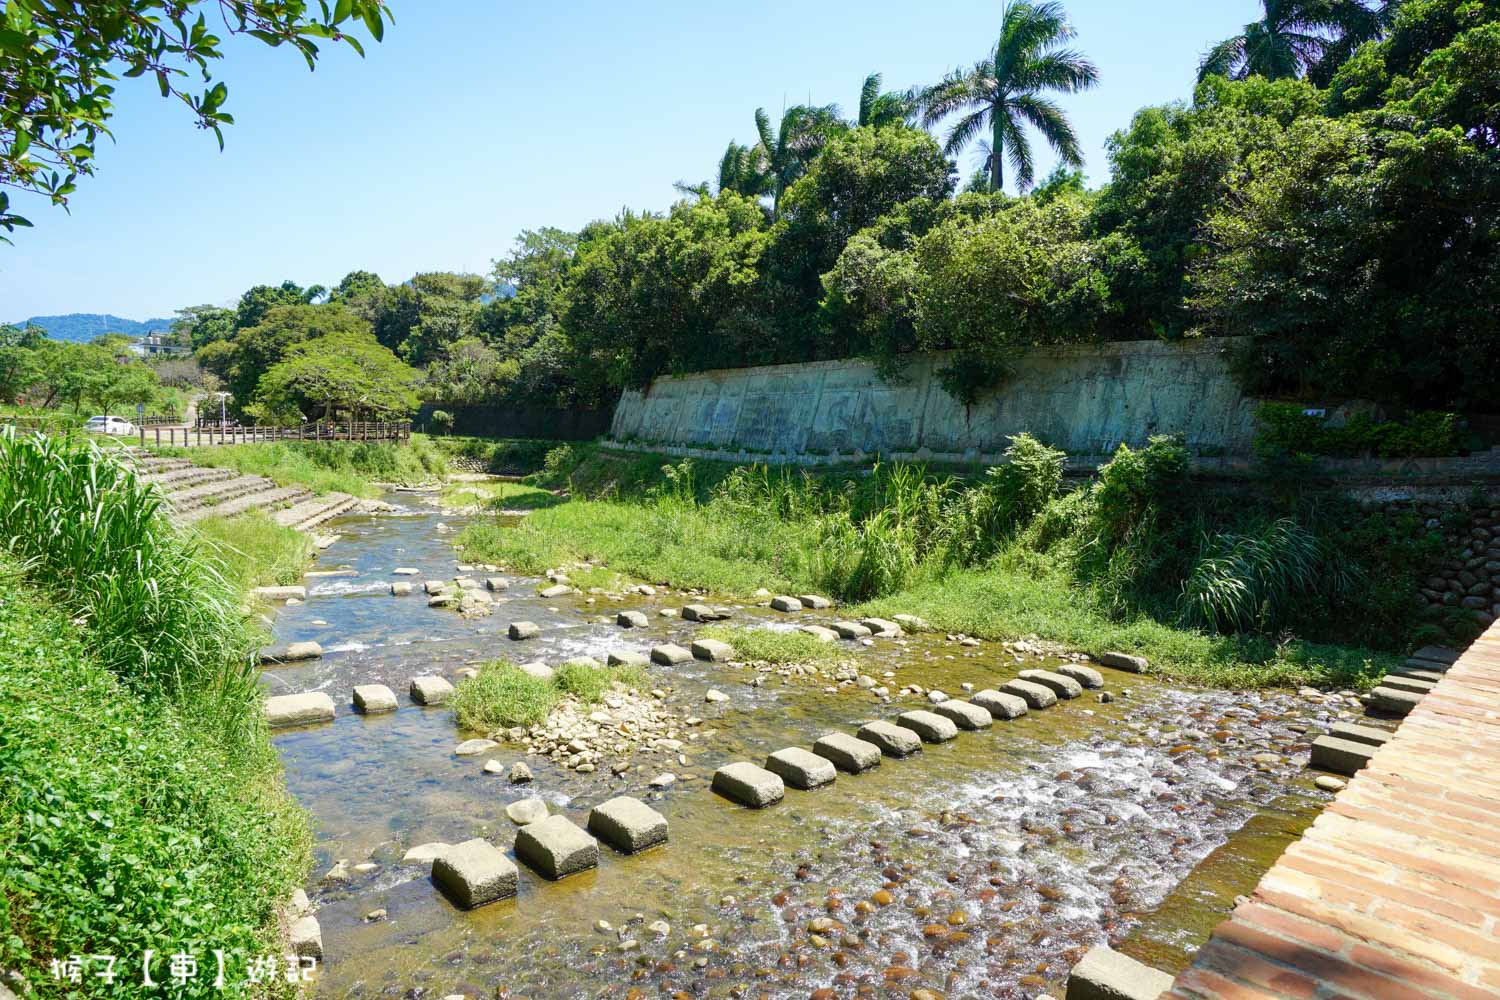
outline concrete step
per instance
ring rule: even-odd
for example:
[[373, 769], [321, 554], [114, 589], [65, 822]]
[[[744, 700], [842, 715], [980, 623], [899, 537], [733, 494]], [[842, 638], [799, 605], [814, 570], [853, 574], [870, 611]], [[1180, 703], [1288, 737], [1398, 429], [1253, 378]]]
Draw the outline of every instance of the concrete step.
[[358, 503], [357, 498], [342, 493], [331, 493], [326, 495], [306, 500], [276, 514], [274, 519], [281, 525], [308, 531], [320, 524], [353, 508]]
[[200, 506], [184, 512], [178, 517], [179, 523], [191, 523], [206, 516], [231, 517], [254, 510], [277, 510], [303, 501], [312, 496], [308, 491], [300, 487], [282, 487], [242, 495], [211, 506]]
[[142, 481], [156, 485], [168, 493], [181, 491], [191, 486], [234, 478], [235, 474], [232, 470], [209, 468], [201, 468], [189, 465], [185, 468], [172, 470], [161, 473], [148, 473], [140, 476]]
[[212, 506], [249, 493], [258, 492], [276, 488], [273, 481], [257, 476], [243, 476], [219, 481], [195, 487], [169, 495], [169, 500], [175, 510], [180, 513], [201, 506]]
[[156, 457], [147, 458], [137, 457], [127, 457], [129, 464], [141, 474], [158, 474], [175, 470], [185, 469], [194, 467], [188, 459]]

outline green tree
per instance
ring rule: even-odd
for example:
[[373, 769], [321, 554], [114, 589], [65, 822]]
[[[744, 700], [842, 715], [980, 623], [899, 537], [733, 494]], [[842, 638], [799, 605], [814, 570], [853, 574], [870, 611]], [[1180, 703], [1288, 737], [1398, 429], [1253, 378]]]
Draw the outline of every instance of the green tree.
[[199, 305], [177, 310], [177, 318], [173, 321], [171, 329], [178, 342], [196, 350], [212, 342], [230, 338], [234, 334], [237, 315], [237, 311], [210, 305]]
[[877, 128], [889, 125], [906, 125], [911, 123], [917, 114], [915, 96], [908, 93], [882, 92], [882, 74], [874, 73], [866, 77], [862, 86], [856, 123], [857, 127], [870, 127]]
[[[218, 11], [230, 35], [246, 35], [273, 46], [287, 45], [299, 51], [311, 69], [320, 53], [319, 42], [344, 42], [362, 54], [362, 45], [349, 28], [357, 20], [378, 41], [390, 16], [382, 0], [347, 0], [318, 4], [315, 14], [303, 0], [91, 0], [87, 3], [57, 3], [46, 0], [11, 0], [0, 7], [0, 185], [45, 196], [65, 207], [79, 177], [94, 173], [95, 148], [100, 136], [111, 136], [116, 82], [122, 77], [152, 76], [163, 97], [180, 98], [198, 127], [214, 131], [222, 147], [222, 127], [234, 121], [224, 109], [228, 86], [213, 79], [211, 65], [222, 57], [221, 39], [208, 29], [203, 9]], [[0, 190], [0, 227], [9, 232], [32, 223], [9, 211], [9, 196]], [[201, 75], [204, 90], [198, 94], [179, 85], [192, 71]]]
[[258, 324], [241, 330], [230, 340], [212, 342], [196, 353], [200, 365], [221, 379], [233, 398], [232, 405], [236, 413], [243, 414], [256, 398], [264, 374], [283, 360], [294, 346], [310, 339], [338, 334], [369, 334], [369, 325], [339, 304], [310, 305], [299, 302], [295, 304], [271, 306]]
[[449, 344], [473, 334], [482, 298], [489, 287], [482, 276], [444, 272], [430, 272], [416, 275], [406, 284], [390, 288], [381, 296], [371, 321], [378, 341], [412, 364], [427, 364]]
[[1271, 80], [1301, 77], [1328, 57], [1345, 58], [1362, 43], [1379, 37], [1386, 22], [1386, 13], [1368, 8], [1361, 0], [1262, 0], [1263, 18], [1245, 25], [1242, 32], [1219, 43], [1205, 55], [1199, 66], [1199, 81], [1215, 75], [1241, 80], [1256, 74]]
[[265, 421], [300, 421], [317, 413], [321, 419], [334, 419], [340, 412], [349, 414], [352, 419], [400, 419], [409, 417], [417, 408], [420, 373], [400, 361], [393, 352], [379, 344], [366, 329], [328, 332], [289, 347], [285, 357], [267, 371], [261, 380], [250, 413]]
[[1065, 44], [1076, 36], [1059, 3], [1012, 0], [1004, 9], [1000, 35], [989, 55], [967, 70], [956, 70], [942, 81], [922, 91], [918, 99], [924, 125], [931, 127], [955, 114], [962, 115], [949, 130], [944, 151], [953, 156], [987, 132], [991, 150], [988, 165], [992, 191], [1004, 190], [1004, 162], [1009, 159], [1018, 187], [1023, 191], [1034, 182], [1035, 166], [1027, 125], [1038, 131], [1068, 167], [1082, 166], [1082, 156], [1076, 133], [1061, 108], [1046, 92], [1074, 93], [1096, 86], [1099, 76], [1093, 64]]
[[760, 146], [747, 146], [731, 141], [720, 161], [717, 174], [716, 193], [728, 192], [750, 197], [754, 197], [767, 193], [766, 184], [768, 173], [763, 152]]
[[763, 108], [755, 111], [755, 123], [759, 141], [755, 157], [763, 178], [762, 191], [770, 194], [773, 200], [773, 212], [778, 211], [783, 192], [803, 174], [822, 151], [830, 138], [846, 128], [836, 104], [821, 106], [795, 105], [785, 110], [774, 132], [770, 118]]
[[34, 353], [45, 338], [45, 333], [41, 328], [33, 326], [19, 327], [12, 325], [0, 325], [0, 402], [14, 403], [29, 386], [34, 373]]
[[258, 325], [274, 307], [287, 305], [306, 304], [311, 302], [306, 290], [292, 280], [284, 280], [280, 286], [256, 285], [242, 294], [235, 311], [235, 329], [241, 330]]

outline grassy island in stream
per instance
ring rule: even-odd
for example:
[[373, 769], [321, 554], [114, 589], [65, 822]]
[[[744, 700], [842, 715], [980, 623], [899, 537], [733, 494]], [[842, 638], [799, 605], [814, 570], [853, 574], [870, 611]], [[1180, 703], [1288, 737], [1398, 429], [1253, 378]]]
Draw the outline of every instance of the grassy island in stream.
[[1229, 687], [1300, 685], [1367, 687], [1429, 634], [1410, 599], [1418, 576], [1439, 550], [1440, 534], [1418, 522], [1390, 524], [1337, 497], [1264, 487], [1230, 493], [1191, 477], [1185, 448], [1167, 436], [1138, 451], [1122, 447], [1090, 482], [1064, 480], [1064, 455], [1024, 435], [1014, 438], [1007, 465], [961, 477], [901, 464], [825, 472], [665, 460], [588, 446], [564, 446], [528, 482], [559, 494], [520, 520], [496, 517], [473, 522], [459, 538], [465, 557], [535, 574], [569, 562], [590, 561], [621, 577], [747, 598], [759, 590], [827, 593], [857, 614], [916, 613], [938, 629], [996, 641], [1034, 635], [1094, 653], [1115, 649], [1144, 654], [1159, 671], [1183, 681]]

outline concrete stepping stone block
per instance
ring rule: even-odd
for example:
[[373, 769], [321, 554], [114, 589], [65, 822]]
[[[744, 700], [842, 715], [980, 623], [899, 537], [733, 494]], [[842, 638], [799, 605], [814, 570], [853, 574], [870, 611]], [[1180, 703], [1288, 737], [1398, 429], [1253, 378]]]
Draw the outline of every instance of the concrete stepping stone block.
[[336, 714], [334, 703], [326, 692], [308, 692], [299, 694], [276, 696], [266, 699], [265, 712], [267, 724], [271, 729], [333, 720]]
[[401, 576], [416, 576], [420, 574], [420, 569], [411, 567], [398, 567], [392, 570], [392, 575]]
[[409, 695], [415, 703], [427, 706], [436, 706], [446, 703], [454, 693], [453, 685], [445, 679], [437, 676], [428, 675], [414, 678], [411, 682]]
[[562, 815], [553, 815], [521, 827], [517, 834], [515, 846], [516, 855], [546, 878], [556, 880], [598, 867], [599, 847], [596, 839]]
[[1102, 665], [1126, 672], [1141, 674], [1147, 672], [1149, 668], [1149, 662], [1146, 657], [1120, 652], [1112, 651], [1098, 654], [1097, 658]]
[[1001, 686], [1000, 692], [1020, 697], [1025, 700], [1028, 706], [1033, 709], [1043, 709], [1055, 705], [1057, 701], [1056, 693], [1049, 687], [1026, 680], [1016, 679], [1007, 682]]
[[777, 595], [771, 601], [771, 606], [773, 610], [784, 612], [793, 612], [803, 610], [803, 604], [799, 598], [786, 595]]
[[1407, 714], [1421, 702], [1422, 694], [1378, 686], [1369, 693], [1369, 706], [1379, 711], [1402, 716]]
[[721, 662], [729, 660], [735, 655], [733, 647], [725, 642], [713, 639], [701, 639], [693, 641], [690, 648], [692, 657], [702, 660], [714, 662]]
[[1403, 670], [1425, 670], [1441, 675], [1446, 673], [1452, 665], [1447, 663], [1413, 657], [1406, 660], [1403, 666]]
[[808, 790], [832, 783], [836, 778], [836, 768], [830, 760], [801, 748], [791, 747], [773, 752], [767, 757], [765, 769], [780, 776], [784, 783], [798, 789]]
[[425, 593], [430, 596], [443, 594], [448, 591], [449, 585], [446, 581], [436, 580], [429, 580], [424, 582], [423, 587]]
[[581, 656], [568, 659], [561, 664], [562, 667], [569, 667], [594, 670], [601, 669], [601, 664], [596, 660], [591, 657], [585, 656]]
[[352, 694], [352, 702], [356, 711], [366, 714], [377, 714], [395, 711], [398, 707], [396, 696], [387, 685], [380, 684], [355, 685]]
[[588, 831], [622, 853], [633, 854], [666, 843], [668, 839], [668, 822], [662, 815], [639, 800], [628, 796], [618, 796], [591, 809], [587, 823]]
[[957, 725], [949, 719], [926, 710], [917, 710], [904, 713], [898, 716], [896, 724], [917, 734], [926, 743], [939, 743], [949, 741], [957, 736]]
[[817, 610], [825, 610], [833, 607], [833, 602], [829, 599], [820, 595], [806, 594], [797, 597], [805, 608]]
[[711, 785], [713, 791], [740, 804], [753, 808], [763, 808], [784, 799], [785, 787], [782, 777], [770, 771], [746, 761], [727, 764], [714, 772]]
[[461, 602], [461, 594], [445, 592], [428, 597], [428, 607], [444, 609], [455, 607]]
[[432, 860], [431, 879], [455, 904], [464, 909], [471, 909], [517, 895], [518, 869], [508, 857], [493, 845], [481, 838], [476, 838], [445, 849]]
[[1322, 736], [1313, 741], [1309, 766], [1345, 775], [1352, 775], [1367, 765], [1378, 748], [1370, 745], [1330, 736]]
[[559, 583], [545, 588], [539, 591], [539, 596], [545, 599], [554, 599], [569, 595], [574, 593], [574, 588], [567, 584], [563, 584]]
[[518, 669], [539, 680], [550, 683], [555, 677], [555, 672], [552, 667], [541, 661], [531, 661], [520, 665]]
[[471, 577], [465, 576], [459, 576], [454, 578], [454, 585], [458, 590], [465, 591], [476, 590], [479, 586], [478, 581]]
[[908, 614], [895, 614], [892, 619], [905, 630], [911, 632], [925, 632], [933, 630], [931, 624], [919, 616]]
[[1412, 679], [1430, 681], [1435, 685], [1443, 679], [1444, 673], [1435, 670], [1416, 668], [1404, 666], [1395, 671], [1395, 676], [1407, 677]]
[[496, 592], [508, 589], [510, 585], [510, 581], [506, 578], [500, 577], [487, 577], [484, 582], [485, 588], [490, 591]]
[[1393, 738], [1394, 734], [1386, 730], [1380, 728], [1345, 722], [1338, 722], [1330, 726], [1328, 735], [1340, 739], [1376, 747], [1383, 746]]
[[314, 641], [299, 641], [267, 648], [260, 652], [258, 659], [262, 665], [271, 665], [291, 663], [321, 658], [324, 652], [320, 644]]
[[289, 944], [294, 955], [319, 959], [323, 958], [323, 944], [320, 925], [315, 917], [309, 914], [301, 916], [291, 923], [288, 933]]
[[650, 657], [653, 662], [663, 665], [675, 665], [693, 660], [693, 654], [688, 650], [675, 644], [667, 643], [654, 646], [650, 652]]
[[880, 766], [882, 758], [882, 751], [879, 745], [842, 733], [831, 733], [820, 738], [813, 744], [813, 753], [830, 761], [840, 770], [855, 774]]
[[859, 624], [869, 628], [873, 635], [885, 638], [901, 637], [904, 633], [900, 625], [896, 621], [873, 617], [860, 619]]
[[1036, 669], [1022, 670], [1019, 675], [1020, 679], [1040, 684], [1052, 689], [1060, 699], [1073, 699], [1081, 696], [1083, 692], [1083, 687], [1078, 681], [1060, 674], [1049, 671]]
[[957, 699], [948, 699], [936, 705], [933, 709], [933, 713], [950, 720], [960, 729], [971, 731], [987, 728], [993, 725], [993, 716], [984, 708], [971, 702]]
[[430, 863], [454, 846], [444, 842], [428, 842], [411, 847], [405, 853], [402, 859], [402, 864]]
[[872, 630], [865, 626], [856, 622], [842, 621], [833, 623], [831, 627], [842, 639], [855, 639], [868, 637], [872, 634]]
[[299, 585], [293, 586], [274, 586], [256, 587], [251, 590], [251, 595], [269, 601], [286, 601], [292, 599], [305, 600], [307, 596], [306, 587]]
[[620, 666], [635, 667], [647, 667], [651, 661], [649, 656], [638, 652], [626, 650], [618, 650], [607, 653], [607, 664], [612, 667]]
[[1012, 720], [1026, 714], [1028, 710], [1027, 702], [1020, 696], [991, 689], [985, 689], [972, 695], [970, 701], [989, 712], [994, 719]]
[[1419, 649], [1412, 654], [1413, 658], [1451, 665], [1458, 661], [1460, 654], [1453, 650], [1432, 645], [1428, 645]]
[[392, 582], [389, 589], [392, 596], [410, 596], [413, 592], [413, 585], [409, 582]]
[[1075, 681], [1085, 688], [1094, 689], [1102, 688], [1104, 684], [1103, 674], [1092, 668], [1077, 664], [1063, 664], [1054, 669], [1056, 673]]
[[701, 623], [707, 623], [725, 620], [731, 617], [729, 612], [717, 609], [705, 604], [696, 603], [683, 606], [680, 612], [680, 616], [683, 620]]
[[1425, 694], [1435, 687], [1437, 683], [1408, 676], [1391, 674], [1383, 677], [1378, 686], [1421, 694]]
[[621, 611], [616, 618], [616, 624], [623, 628], [643, 628], [648, 626], [649, 620], [645, 614], [639, 611]]
[[535, 623], [528, 621], [511, 622], [508, 627], [508, 637], [515, 642], [534, 638], [538, 636], [541, 630]]
[[860, 740], [876, 745], [885, 756], [896, 758], [906, 757], [921, 750], [921, 739], [911, 730], [882, 720], [865, 724], [858, 730], [857, 735]]
[[810, 624], [799, 627], [799, 631], [823, 642], [830, 642], [837, 641], [840, 637], [840, 632], [825, 626]]
[[1066, 1000], [1154, 1000], [1173, 988], [1174, 977], [1144, 964], [1102, 944], [1092, 947], [1071, 971], [1066, 986]]

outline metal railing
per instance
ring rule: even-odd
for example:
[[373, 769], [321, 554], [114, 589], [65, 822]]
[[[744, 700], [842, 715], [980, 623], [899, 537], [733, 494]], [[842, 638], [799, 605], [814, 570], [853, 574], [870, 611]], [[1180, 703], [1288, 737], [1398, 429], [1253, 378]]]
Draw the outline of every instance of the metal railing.
[[151, 442], [159, 446], [181, 446], [185, 447], [267, 443], [291, 441], [337, 441], [410, 443], [411, 422], [359, 421], [318, 421], [290, 427], [263, 426], [244, 426], [201, 419], [196, 426], [188, 428], [168, 427], [139, 428], [140, 444]]

